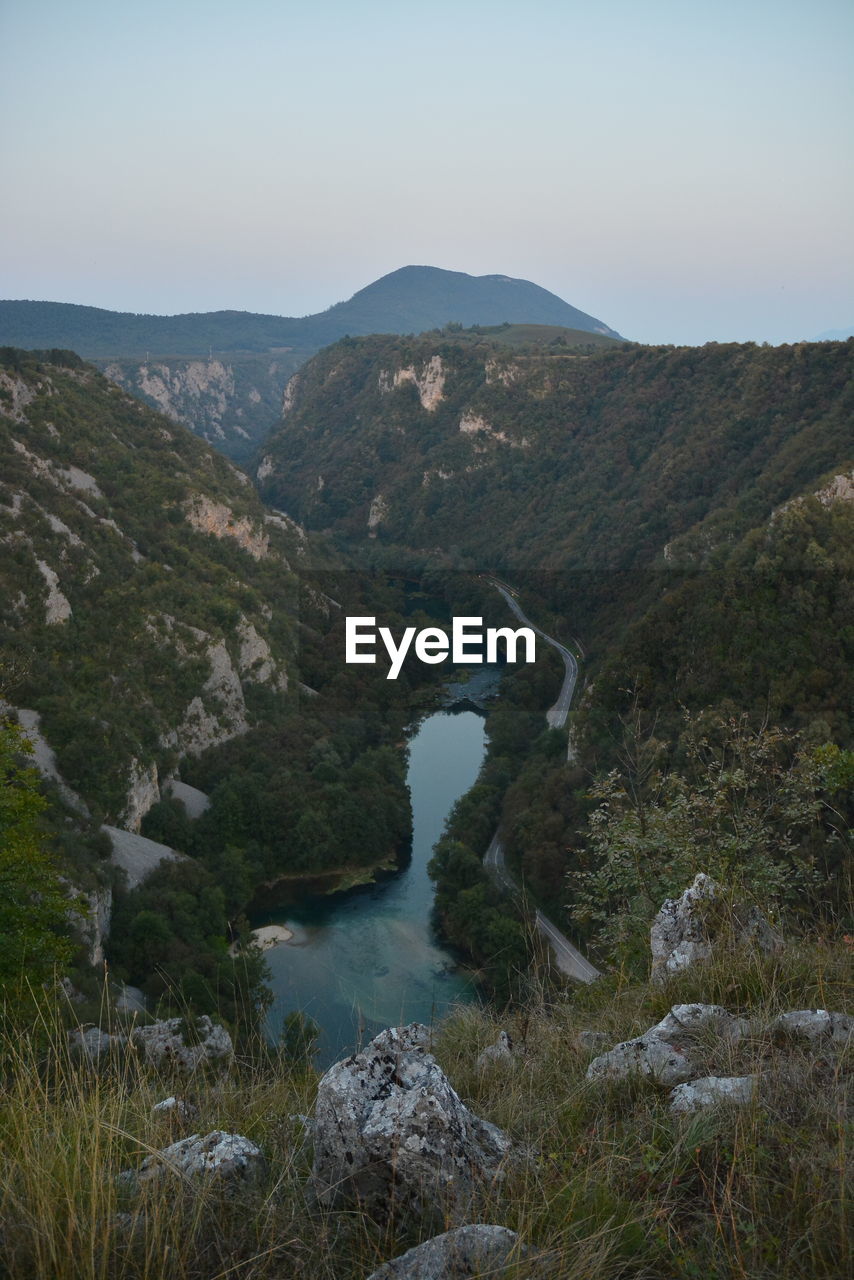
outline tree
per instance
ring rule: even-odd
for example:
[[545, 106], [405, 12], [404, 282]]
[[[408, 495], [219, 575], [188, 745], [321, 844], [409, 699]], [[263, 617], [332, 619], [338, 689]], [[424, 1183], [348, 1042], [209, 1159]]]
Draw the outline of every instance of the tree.
[[39, 818], [47, 803], [40, 792], [38, 772], [21, 761], [31, 753], [31, 746], [18, 725], [0, 722], [0, 995], [13, 1010], [24, 999], [27, 989], [37, 987], [70, 958], [71, 944], [66, 932], [70, 904], [39, 830]]
[[589, 865], [568, 875], [573, 897], [570, 913], [581, 927], [595, 930], [598, 940], [620, 959], [639, 962], [646, 955], [649, 925], [665, 898], [679, 894], [700, 870], [708, 873], [739, 900], [758, 901], [766, 911], [795, 906], [816, 876], [811, 857], [804, 853], [803, 836], [814, 827], [822, 808], [819, 796], [821, 777], [813, 755], [796, 751], [796, 738], [778, 729], [751, 730], [745, 720], [698, 716], [687, 720], [683, 741], [688, 768], [685, 774], [650, 771], [639, 786], [637, 770], [628, 778], [614, 769], [591, 793], [600, 803], [589, 819]]

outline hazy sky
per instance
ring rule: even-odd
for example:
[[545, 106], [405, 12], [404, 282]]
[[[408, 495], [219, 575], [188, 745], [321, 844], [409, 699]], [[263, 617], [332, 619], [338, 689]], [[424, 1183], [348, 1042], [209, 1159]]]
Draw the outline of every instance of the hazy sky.
[[854, 7], [849, 0], [511, 0], [313, 0], [0, 0], [0, 105], [3, 111], [0, 297], [47, 299], [158, 313], [229, 308], [297, 315], [322, 309], [382, 275], [408, 263], [529, 278], [640, 341], [792, 340], [854, 323], [852, 122]]

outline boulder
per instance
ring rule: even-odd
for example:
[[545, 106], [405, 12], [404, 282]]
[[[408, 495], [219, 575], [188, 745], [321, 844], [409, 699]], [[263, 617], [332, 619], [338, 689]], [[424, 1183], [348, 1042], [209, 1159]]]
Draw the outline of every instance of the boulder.
[[854, 1031], [854, 1019], [850, 1015], [819, 1009], [805, 1009], [785, 1013], [776, 1018], [771, 1025], [772, 1034], [781, 1035], [811, 1043], [826, 1041], [838, 1047], [844, 1047]]
[[[700, 960], [710, 959], [717, 942], [723, 938], [723, 927], [713, 928], [710, 917], [719, 913], [711, 912], [712, 905], [724, 906], [721, 888], [706, 873], [699, 873], [679, 898], [665, 900], [651, 927], [650, 940], [652, 955], [651, 980], [659, 983]], [[758, 908], [747, 903], [728, 908], [726, 916], [731, 941], [738, 945], [753, 944], [766, 953], [777, 950], [783, 943]]]
[[510, 1140], [501, 1130], [474, 1115], [461, 1101], [428, 1049], [428, 1028], [413, 1024], [380, 1033], [360, 1052], [330, 1068], [319, 1082], [316, 1110], [312, 1183], [320, 1202], [329, 1205], [356, 1200], [368, 1212], [386, 1213], [392, 1203], [402, 1212], [424, 1213], [445, 1203], [458, 1209], [469, 1199], [479, 1181], [496, 1179], [511, 1150]]
[[159, 1180], [171, 1172], [187, 1178], [202, 1177], [226, 1182], [249, 1181], [258, 1176], [264, 1168], [264, 1159], [258, 1147], [245, 1137], [220, 1131], [214, 1131], [204, 1136], [193, 1134], [145, 1158], [137, 1173], [125, 1179], [140, 1184]]
[[78, 1028], [68, 1032], [68, 1041], [71, 1049], [81, 1054], [89, 1060], [92, 1061], [126, 1043], [126, 1037], [122, 1035], [111, 1035], [94, 1026], [85, 1030]]
[[191, 1027], [182, 1018], [173, 1018], [136, 1028], [132, 1034], [132, 1042], [143, 1051], [146, 1062], [159, 1067], [173, 1066], [186, 1071], [192, 1071], [203, 1064], [230, 1061], [233, 1056], [233, 1045], [229, 1034], [221, 1025], [213, 1024], [206, 1014], [195, 1020]]
[[479, 1070], [484, 1070], [497, 1063], [510, 1061], [513, 1056], [513, 1042], [507, 1031], [501, 1030], [498, 1039], [494, 1044], [487, 1047], [477, 1058], [476, 1065]]
[[624, 1078], [637, 1074], [654, 1079], [666, 1088], [691, 1080], [697, 1074], [696, 1053], [701, 1036], [711, 1034], [735, 1042], [748, 1032], [748, 1022], [734, 1016], [720, 1006], [695, 1003], [675, 1005], [665, 1017], [641, 1036], [618, 1044], [592, 1061], [587, 1069], [587, 1079]]
[[695, 1066], [684, 1053], [653, 1035], [649, 1035], [618, 1044], [608, 1052], [594, 1059], [587, 1068], [587, 1079], [609, 1078], [618, 1079], [639, 1075], [654, 1079], [663, 1086], [669, 1087], [690, 1079], [695, 1073]]
[[512, 1261], [518, 1261], [526, 1251], [519, 1243], [519, 1237], [511, 1230], [500, 1226], [476, 1224], [459, 1227], [437, 1236], [411, 1249], [403, 1255], [382, 1265], [368, 1276], [367, 1280], [463, 1280], [476, 1275], [501, 1276]]
[[739, 1105], [747, 1105], [754, 1099], [758, 1078], [754, 1075], [739, 1077], [719, 1077], [709, 1076], [676, 1086], [671, 1092], [669, 1105], [673, 1113], [689, 1114], [723, 1102]]
[[735, 1044], [750, 1032], [750, 1023], [745, 1019], [733, 1015], [721, 1006], [699, 1003], [673, 1005], [668, 1015], [646, 1033], [673, 1042], [681, 1040], [690, 1035], [709, 1031]]
[[186, 1122], [192, 1122], [198, 1118], [199, 1110], [195, 1104], [182, 1098], [171, 1096], [155, 1104], [152, 1109], [153, 1113], [164, 1116], [170, 1119], [176, 1119]]

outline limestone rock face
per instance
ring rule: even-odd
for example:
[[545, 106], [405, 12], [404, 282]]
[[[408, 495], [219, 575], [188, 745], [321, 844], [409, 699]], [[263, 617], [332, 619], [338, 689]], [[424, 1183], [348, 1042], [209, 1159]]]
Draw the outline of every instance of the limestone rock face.
[[477, 1275], [500, 1276], [511, 1262], [519, 1259], [524, 1253], [516, 1233], [505, 1227], [482, 1224], [474, 1224], [457, 1228], [429, 1240], [375, 1270], [366, 1280], [462, 1280]]
[[319, 1082], [316, 1111], [314, 1163], [312, 1181], [320, 1202], [327, 1204], [356, 1199], [367, 1211], [386, 1212], [392, 1200], [399, 1210], [421, 1213], [444, 1199], [458, 1208], [465, 1203], [479, 1179], [494, 1179], [511, 1150], [510, 1140], [501, 1130], [475, 1116], [462, 1102], [428, 1050], [429, 1032], [425, 1026], [415, 1024], [382, 1032], [362, 1052], [334, 1065]]
[[263, 1156], [259, 1148], [247, 1138], [217, 1130], [203, 1136], [195, 1134], [174, 1143], [144, 1160], [134, 1180], [139, 1184], [159, 1180], [171, 1171], [189, 1177], [202, 1177], [224, 1181], [250, 1180], [260, 1174], [264, 1166]]
[[755, 1094], [757, 1078], [754, 1074], [742, 1077], [706, 1077], [678, 1085], [670, 1094], [670, 1110], [675, 1113], [689, 1114], [723, 1102], [739, 1105], [749, 1105]]
[[197, 1019], [192, 1033], [188, 1038], [185, 1034], [185, 1022], [179, 1018], [172, 1018], [134, 1029], [132, 1037], [133, 1043], [143, 1051], [146, 1061], [159, 1066], [171, 1064], [183, 1070], [191, 1071], [206, 1063], [226, 1062], [233, 1057], [233, 1047], [230, 1035], [223, 1026], [212, 1023], [206, 1014]]
[[137, 758], [132, 757], [128, 773], [128, 787], [125, 808], [120, 819], [121, 826], [130, 832], [139, 833], [143, 817], [160, 799], [160, 792], [157, 766], [153, 762], [146, 766], [141, 764]]
[[[650, 937], [652, 956], [652, 981], [659, 982], [697, 962], [711, 957], [716, 940], [709, 928], [707, 918], [710, 905], [721, 900], [720, 887], [706, 873], [700, 873], [678, 899], [666, 899], [651, 926]], [[732, 908], [731, 917], [733, 929], [732, 939], [737, 943], [752, 943], [767, 953], [778, 949], [782, 941], [759, 910], [751, 905]]]

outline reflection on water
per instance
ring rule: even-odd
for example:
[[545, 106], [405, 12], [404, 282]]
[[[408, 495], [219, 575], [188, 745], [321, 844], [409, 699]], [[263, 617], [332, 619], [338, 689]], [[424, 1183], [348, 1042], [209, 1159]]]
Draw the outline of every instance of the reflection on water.
[[316, 1020], [322, 1031], [318, 1063], [324, 1067], [386, 1026], [417, 1020], [429, 1023], [452, 1004], [473, 997], [472, 984], [434, 934], [430, 922], [434, 889], [426, 871], [432, 848], [455, 801], [475, 783], [484, 751], [484, 726], [481, 716], [467, 710], [459, 713], [437, 712], [424, 721], [411, 741], [408, 776], [413, 812], [412, 859], [405, 868], [379, 883], [331, 895], [308, 895], [297, 903], [253, 917], [252, 925], [283, 924], [293, 931], [293, 938], [266, 951], [275, 999], [267, 1019], [270, 1035], [277, 1039], [286, 1014], [298, 1008]]

